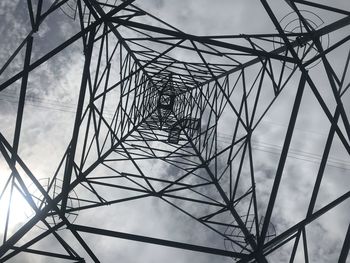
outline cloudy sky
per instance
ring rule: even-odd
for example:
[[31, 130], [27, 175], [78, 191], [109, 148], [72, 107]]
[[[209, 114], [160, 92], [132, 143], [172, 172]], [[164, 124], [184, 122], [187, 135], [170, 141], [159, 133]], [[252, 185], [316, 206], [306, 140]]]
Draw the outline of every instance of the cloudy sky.
[[[71, 140], [84, 62], [82, 43], [80, 39], [54, 57], [31, 72], [29, 77], [19, 151], [19, 155], [39, 181], [45, 186], [45, 178], [52, 178]], [[212, 206], [202, 207], [194, 203], [168, 198], [147, 197], [129, 202], [80, 211], [74, 223], [89, 226], [182, 242], [226, 250], [227, 246], [219, 232], [225, 232], [224, 227], [216, 232], [189, 217], [216, 210]], [[271, 220], [275, 227], [277, 235], [305, 218], [312, 190], [329, 130], [330, 124], [310, 88], [306, 85], [280, 188]], [[175, 1], [159, 0], [155, 1], [136, 1], [135, 5], [187, 33], [202, 36], [277, 33], [274, 25], [259, 1], [223, 0], [219, 3], [208, 0]], [[293, 75], [253, 134], [252, 141], [259, 215], [264, 215], [288, 124], [300, 76], [298, 69]], [[82, 233], [80, 234], [102, 262], [215, 262], [232, 262], [231, 258]], [[310, 262], [337, 262], [349, 222], [349, 202], [345, 202], [306, 227], [309, 251]], [[0, 4], [0, 65], [2, 66], [31, 30], [29, 17], [25, 1], [3, 0]], [[338, 136], [335, 136], [316, 204], [315, 211], [349, 191], [350, 182], [349, 177], [350, 164], [349, 156]], [[44, 20], [34, 38], [33, 50], [31, 60], [35, 61], [80, 31], [79, 21], [70, 18], [58, 9]], [[9, 142], [13, 141], [20, 86], [19, 80], [0, 92], [0, 131]], [[309, 68], [309, 74], [333, 115], [335, 108], [335, 102], [322, 62]], [[180, 169], [161, 161], [139, 161], [145, 175], [172, 180], [185, 172]], [[227, 105], [217, 124], [219, 131], [215, 139], [219, 149], [223, 149], [232, 142], [235, 117]], [[33, 215], [18, 192], [13, 199], [8, 236], [12, 234], [24, 224]], [[346, 43], [326, 56], [339, 79], [344, 76], [344, 87], [350, 83], [350, 71], [343, 73], [349, 51], [350, 43]], [[322, 27], [344, 17], [336, 13], [303, 7], [306, 17], [315, 23], [316, 27]], [[1, 84], [23, 69], [24, 48], [0, 76]], [[105, 200], [113, 200], [134, 195], [127, 191], [96, 185], [96, 189]], [[68, 230], [62, 230], [57, 233], [71, 245], [88, 263], [93, 261]], [[55, 238], [50, 236], [31, 248], [59, 253], [63, 251]], [[23, 253], [10, 260], [10, 262], [61, 262], [65, 261]], [[110, 118], [116, 109], [120, 93], [119, 86], [108, 94], [105, 117]], [[292, 241], [268, 257], [270, 262], [287, 262], [293, 245]], [[129, 161], [111, 161], [121, 155], [113, 153], [108, 164], [121, 172], [138, 173]], [[348, 36], [349, 26], [321, 39], [325, 48]], [[3, 240], [8, 199], [8, 189], [0, 201], [0, 236]], [[262, 113], [272, 99], [271, 81], [266, 80], [258, 115]], [[290, 7], [283, 1], [270, 3], [278, 20], [291, 12]], [[239, 192], [243, 193], [249, 188], [250, 178], [249, 162], [245, 158]], [[177, 59], [185, 61], [199, 61], [198, 54], [177, 49], [170, 54]], [[0, 161], [0, 190], [4, 187], [11, 172], [2, 155]], [[247, 85], [253, 86], [254, 79], [261, 67], [259, 63], [245, 70]], [[123, 57], [118, 50], [113, 61], [114, 71], [108, 83], [116, 83], [119, 78], [118, 58]], [[91, 177], [116, 175], [107, 166], [96, 168]], [[75, 193], [80, 198], [97, 199], [86, 188], [78, 186]], [[238, 107], [243, 86], [240, 78], [237, 90], [230, 98], [231, 102]], [[200, 169], [182, 183], [199, 183], [198, 176], [209, 177]], [[199, 188], [199, 193], [204, 193], [222, 202], [215, 188]], [[22, 244], [44, 230], [35, 226], [18, 244]], [[332, 1], [332, 6], [350, 11], [350, 4], [345, 0]], [[217, 173], [226, 167], [227, 153], [218, 158], [219, 167]], [[135, 21], [159, 25], [153, 18], [140, 16]], [[302, 241], [294, 262], [304, 262]], [[342, 96], [345, 112], [349, 113], [349, 92]], [[267, 50], [272, 50], [277, 47], [271, 43], [255, 40]], [[239, 207], [242, 217], [246, 217], [247, 203], [243, 200]], [[246, 40], [223, 39], [228, 42], [249, 45]], [[81, 131], [77, 157], [81, 156], [81, 146], [85, 135]], [[119, 28], [124, 36], [131, 37], [134, 32], [124, 28]], [[234, 222], [232, 216], [224, 214], [220, 220], [230, 223]], [[278, 75], [282, 67], [280, 61], [272, 61]], [[27, 186], [35, 190], [23, 171], [19, 168]], [[239, 157], [232, 162], [232, 172], [236, 174]], [[214, 63], [226, 63], [225, 59], [208, 57]], [[92, 65], [96, 65], [98, 48], [94, 48]], [[202, 88], [203, 95], [215, 87], [210, 84]], [[238, 73], [230, 74], [230, 84], [238, 79]], [[203, 104], [203, 116], [210, 112], [208, 105]], [[117, 179], [114, 183], [130, 186], [136, 186]], [[207, 127], [208, 117], [203, 117], [201, 127]], [[160, 143], [151, 143], [155, 147], [172, 148]], [[192, 92], [190, 98], [196, 98], [199, 90]], [[87, 163], [98, 157], [91, 153]], [[227, 173], [223, 172], [222, 185], [226, 182]], [[193, 193], [179, 192], [191, 198]], [[49, 7], [49, 1], [44, 4], [43, 11]], [[175, 209], [170, 203], [174, 204], [184, 210]], [[344, 125], [340, 124], [341, 131], [345, 133]], [[248, 58], [238, 57], [243, 63]], [[293, 71], [288, 67], [286, 76]], [[199, 162], [193, 155], [191, 161]], [[136, 148], [130, 152], [138, 153]], [[91, 69], [92, 77], [96, 73]]]

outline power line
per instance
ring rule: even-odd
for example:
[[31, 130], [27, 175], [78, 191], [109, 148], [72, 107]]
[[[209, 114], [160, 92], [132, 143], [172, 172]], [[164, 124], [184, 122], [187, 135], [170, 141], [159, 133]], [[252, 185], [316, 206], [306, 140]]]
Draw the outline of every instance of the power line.
[[[322, 159], [322, 156], [314, 153], [304, 151], [291, 148], [290, 149], [288, 155], [288, 157], [305, 161], [319, 164]], [[264, 142], [260, 142], [252, 140], [252, 148], [256, 150], [271, 153], [276, 155], [280, 155], [282, 150], [282, 147], [278, 145], [266, 143]], [[339, 158], [330, 157], [327, 161], [327, 165], [341, 169], [348, 170], [350, 170], [350, 165], [349, 163], [344, 160], [338, 159]], [[230, 138], [220, 135], [216, 136], [219, 138], [224, 138], [222, 139], [217, 141], [222, 142], [231, 142]], [[343, 166], [338, 166], [341, 165]]]
[[[26, 105], [39, 108], [53, 110], [62, 112], [75, 114], [76, 112], [74, 104], [62, 103], [57, 100], [49, 99], [28, 97], [26, 100]], [[321, 155], [296, 149], [290, 148], [288, 156], [292, 158], [314, 163], [318, 163], [322, 160]], [[282, 148], [281, 146], [269, 143], [263, 142], [253, 141], [253, 149], [260, 151], [271, 153], [276, 155], [280, 155]], [[341, 169], [350, 170], [350, 165], [344, 160], [339, 159], [332, 157], [328, 158], [327, 165]], [[7, 94], [2, 91], [1, 95], [7, 98], [0, 98], [0, 100], [8, 102], [15, 104], [18, 104], [18, 100], [14, 100], [18, 97], [11, 94]], [[222, 139], [217, 141], [224, 142], [231, 142], [231, 140], [227, 134], [221, 133], [217, 137]], [[318, 133], [301, 129], [297, 129], [306, 132], [321, 135], [326, 135], [324, 134]], [[274, 125], [287, 127], [284, 125], [269, 121], [265, 121]], [[106, 111], [105, 112], [107, 118], [112, 118], [113, 114]], [[344, 166], [349, 166], [349, 168], [345, 168]]]

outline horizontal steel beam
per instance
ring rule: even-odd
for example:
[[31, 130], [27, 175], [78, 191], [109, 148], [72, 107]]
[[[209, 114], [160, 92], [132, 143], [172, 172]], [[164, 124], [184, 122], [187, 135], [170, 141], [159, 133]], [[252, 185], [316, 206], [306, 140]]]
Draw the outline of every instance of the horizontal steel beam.
[[243, 260], [247, 255], [240, 253], [219, 249], [208, 247], [179, 242], [162, 239], [138, 235], [122, 232], [108, 230], [91, 227], [80, 225], [73, 224], [70, 226], [76, 230], [76, 231], [81, 232], [112, 237], [129, 240], [147, 243], [164, 246], [182, 249], [205, 253], [213, 254], [222, 256], [238, 258]]

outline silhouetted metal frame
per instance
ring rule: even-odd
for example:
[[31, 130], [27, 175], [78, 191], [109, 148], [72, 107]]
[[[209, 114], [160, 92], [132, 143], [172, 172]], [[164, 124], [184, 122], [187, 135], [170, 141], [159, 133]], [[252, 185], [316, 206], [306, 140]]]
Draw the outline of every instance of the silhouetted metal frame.
[[[318, 39], [322, 36], [344, 27], [350, 23], [350, 12], [307, 1], [293, 0], [288, 2], [309, 32], [300, 36], [303, 42], [313, 41], [320, 52], [315, 58], [302, 63], [294, 49], [298, 45], [298, 41], [290, 42], [266, 0], [260, 0], [279, 33], [274, 35], [251, 35], [231, 36], [235, 38], [245, 38], [251, 44], [250, 48], [217, 40], [228, 36], [196, 36], [184, 33], [158, 19], [171, 29], [162, 28], [130, 20], [135, 16], [149, 14], [132, 5], [132, 1], [125, 1], [107, 14], [96, 0], [83, 0], [96, 21], [83, 24], [82, 2], [78, 0], [78, 8], [81, 25], [81, 31], [59, 46], [33, 63], [30, 62], [33, 34], [45, 18], [67, 1], [56, 1], [46, 13], [42, 14], [42, 0], [38, 1], [37, 9], [34, 13], [32, 2], [28, 0], [27, 4], [32, 30], [0, 71], [0, 75], [26, 44], [26, 51], [23, 70], [0, 85], [0, 91], [5, 89], [16, 81], [22, 79], [13, 146], [0, 134], [0, 149], [13, 170], [13, 178], [22, 181], [15, 167], [16, 162], [22, 167], [39, 189], [41, 186], [17, 154], [24, 108], [26, 89], [29, 73], [76, 41], [82, 39], [86, 58], [81, 85], [72, 140], [62, 161], [66, 162], [62, 193], [53, 199], [46, 194], [48, 204], [43, 210], [37, 211], [35, 216], [17, 232], [0, 248], [0, 257], [10, 250], [14, 250], [1, 259], [6, 260], [21, 252], [79, 261], [83, 259], [57, 234], [56, 230], [65, 225], [71, 232], [94, 261], [99, 262], [98, 258], [78, 233], [83, 232], [137, 241], [236, 258], [241, 262], [248, 262], [252, 260], [259, 262], [267, 262], [265, 257], [288, 242], [295, 240], [291, 256], [293, 262], [301, 236], [304, 244], [304, 258], [308, 262], [308, 253], [305, 227], [322, 215], [339, 205], [350, 197], [349, 191], [327, 205], [313, 212], [333, 139], [336, 133], [346, 149], [350, 154], [350, 147], [346, 137], [350, 138], [350, 126], [341, 99], [341, 86], [325, 55], [336, 48], [350, 40], [350, 35], [324, 51]], [[217, 151], [214, 139], [210, 148], [203, 150], [200, 145], [201, 135], [208, 143], [210, 135], [218, 136], [216, 128], [209, 127], [194, 138], [184, 127], [180, 127], [188, 141], [162, 159], [171, 165], [181, 168], [181, 164], [190, 163], [190, 156], [196, 156], [201, 161], [176, 181], [153, 178], [144, 174], [137, 161], [142, 160], [150, 160], [159, 158], [149, 144], [153, 140], [162, 140], [162, 136], [147, 122], [156, 112], [155, 108], [137, 122], [121, 107], [118, 114], [122, 116], [120, 123], [112, 127], [103, 115], [103, 105], [101, 111], [94, 106], [89, 109], [83, 110], [85, 94], [88, 88], [95, 100], [106, 97], [109, 92], [119, 85], [130, 82], [125, 96], [128, 102], [131, 91], [131, 80], [141, 73], [155, 86], [163, 85], [163, 81], [169, 82], [167, 68], [176, 66], [180, 61], [173, 60], [168, 64], [159, 62], [159, 58], [169, 58], [168, 53], [176, 48], [191, 50], [199, 56], [203, 63], [196, 66], [183, 63], [188, 75], [181, 76], [173, 82], [179, 86], [190, 86], [179, 93], [185, 95], [186, 101], [190, 104], [198, 99], [196, 114], [202, 114], [199, 109], [207, 107], [217, 114], [225, 102], [219, 100], [218, 93], [222, 94], [247, 132], [246, 136], [236, 141], [233, 137], [230, 153], [235, 158], [239, 151], [243, 152], [238, 171], [242, 171], [244, 154], [248, 154], [251, 171], [252, 188], [242, 198], [250, 196], [253, 205], [256, 227], [258, 229], [257, 197], [255, 193], [251, 134], [281, 91], [281, 78], [277, 84], [272, 74], [271, 59], [282, 61], [284, 68], [285, 63], [294, 63], [302, 73], [274, 182], [261, 231], [256, 233], [257, 243], [234, 208], [235, 201], [235, 189], [231, 196], [227, 196], [208, 163], [211, 159], [216, 162], [221, 153]], [[65, 213], [139, 199], [147, 197], [158, 197], [214, 231], [209, 224], [213, 215], [225, 211], [230, 211], [250, 246], [249, 254], [233, 252], [172, 241], [72, 224], [65, 218]], [[269, 241], [265, 241], [290, 145], [304, 88], [307, 82], [330, 122], [331, 125], [305, 219], [296, 224]], [[96, 94], [99, 85], [97, 72], [93, 83], [89, 71], [92, 48], [97, 41], [104, 41], [110, 32], [117, 38], [120, 49], [124, 48], [128, 55], [123, 62], [125, 71], [131, 64], [131, 57], [138, 70], [127, 72], [120, 82], [108, 87], [108, 77], [102, 94]], [[265, 75], [273, 81], [275, 97], [266, 111], [253, 128], [256, 106], [249, 120], [246, 100], [247, 92], [244, 69], [257, 64], [261, 64], [262, 69], [260, 77], [259, 92]], [[123, 173], [122, 177], [136, 183], [132, 178], [143, 178], [149, 187], [129, 187], [101, 182], [86, 178], [98, 165], [108, 166], [104, 160], [117, 149], [136, 167], [140, 175]], [[92, 144], [88, 147], [87, 138], [84, 143], [84, 153], [79, 167], [74, 161], [81, 121], [88, 114], [88, 123], [93, 122], [98, 135], [102, 124], [108, 127], [111, 139], [114, 143], [110, 149], [102, 153], [103, 146], [97, 139], [98, 159], [84, 172], [83, 167]], [[334, 115], [330, 111], [309, 75], [305, 67], [320, 58], [325, 68], [337, 105]], [[346, 15], [346, 17], [318, 30], [310, 29], [294, 3], [306, 5]], [[229, 57], [215, 48], [224, 48], [258, 57], [219, 74], [214, 73], [215, 68], [206, 61], [203, 54], [209, 54]], [[170, 46], [165, 51], [151, 54], [139, 52], [145, 59], [140, 59], [128, 44], [137, 41], [141, 42], [141, 38], [125, 39], [117, 30], [121, 26], [143, 33], [144, 39]], [[84, 181], [100, 201], [77, 208], [70, 208], [66, 206], [69, 192]], [[244, 93], [239, 110], [230, 101], [230, 97], [220, 79], [241, 70]], [[187, 189], [192, 191], [201, 185], [214, 185], [224, 201], [223, 203], [206, 197], [208, 201], [172, 195], [172, 191]], [[174, 198], [218, 207], [218, 211], [205, 217], [197, 218], [178, 206], [170, 202], [167, 198]], [[50, 234], [54, 234], [69, 255], [64, 255], [28, 248]], [[138, 192], [136, 196], [109, 201], [103, 199], [93, 187], [94, 184]], [[271, 52], [261, 50], [253, 38], [280, 36], [283, 40], [285, 45]], [[21, 246], [14, 246], [38, 221], [43, 221], [48, 228], [46, 232]], [[211, 181], [196, 185], [185, 184], [180, 181], [200, 169], [204, 169], [210, 175]], [[350, 233], [348, 228], [338, 262], [345, 262], [350, 246]], [[59, 215], [62, 221], [53, 227], [48, 225], [45, 218], [50, 211]], [[151, 154], [145, 150], [142, 155], [134, 152], [132, 141], [145, 143]], [[136, 11], [127, 18], [115, 17], [118, 12], [131, 5]], [[152, 186], [152, 181], [161, 181], [170, 184], [158, 193]], [[208, 71], [210, 78], [196, 77], [204, 68]], [[203, 93], [202, 88], [214, 83], [212, 93]], [[345, 126], [346, 136], [340, 130], [338, 123], [340, 116]], [[201, 90], [196, 98], [185, 94], [197, 89]], [[171, 116], [175, 120], [182, 110], [177, 107]], [[151, 99], [157, 100], [148, 88], [141, 95], [147, 94]], [[233, 145], [243, 141], [242, 146], [233, 154]], [[94, 32], [103, 26], [103, 34], [96, 38]], [[144, 32], [163, 34], [163, 37], [153, 37]], [[102, 72], [110, 75], [110, 63]], [[174, 154], [183, 159], [175, 161], [170, 159]], [[177, 39], [176, 44], [169, 44], [168, 39]], [[190, 107], [183, 106], [186, 114], [191, 111]], [[199, 48], [198, 44], [206, 46], [210, 51]], [[116, 135], [118, 130], [125, 135], [120, 138]], [[185, 41], [190, 41], [192, 46], [183, 45]], [[135, 107], [135, 116], [142, 113]], [[28, 202], [34, 205], [27, 191]], [[102, 58], [102, 44], [98, 61]], [[144, 122], [149, 130], [141, 128]], [[175, 185], [179, 187], [174, 190], [168, 189]], [[185, 147], [190, 147], [194, 152], [187, 151]], [[78, 177], [72, 181], [74, 172]], [[56, 205], [62, 201], [61, 209]], [[97, 71], [101, 70], [98, 63]], [[134, 100], [139, 104], [141, 100]], [[140, 47], [146, 48], [140, 43]]]

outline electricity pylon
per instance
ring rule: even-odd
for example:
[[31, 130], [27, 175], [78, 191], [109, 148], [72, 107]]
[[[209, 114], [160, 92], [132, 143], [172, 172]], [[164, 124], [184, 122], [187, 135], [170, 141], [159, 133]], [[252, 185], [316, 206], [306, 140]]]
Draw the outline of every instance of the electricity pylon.
[[[338, 140], [348, 156], [350, 152], [350, 127], [345, 100], [348, 93], [349, 37], [350, 11], [307, 1], [291, 0], [284, 3], [289, 10], [285, 17], [280, 18], [267, 0], [256, 1], [269, 16], [274, 26], [268, 33], [215, 36], [197, 36], [181, 31], [133, 4], [133, 0], [117, 1], [75, 0], [54, 1], [49, 5], [43, 1], [28, 0], [28, 11], [32, 29], [9, 59], [4, 62], [0, 72], [5, 79], [0, 86], [1, 92], [20, 82], [17, 116], [12, 141], [0, 132], [0, 149], [8, 174], [2, 175], [3, 186], [0, 198], [9, 204], [1, 215], [4, 221], [0, 251], [1, 263], [25, 253], [75, 262], [95, 261], [100, 262], [98, 253], [85, 237], [90, 234], [130, 240], [163, 246], [227, 257], [239, 262], [268, 262], [271, 255], [285, 251], [291, 262], [299, 255], [307, 262], [310, 255], [307, 235], [309, 226], [317, 223], [318, 219], [348, 201], [350, 190], [325, 203], [317, 204], [323, 178], [330, 163], [329, 156], [334, 139]], [[19, 153], [20, 141], [28, 81], [34, 70], [78, 41], [82, 42], [84, 58], [75, 119], [69, 145], [55, 173], [46, 180], [36, 177]], [[274, 218], [274, 210], [291, 151], [290, 147], [306, 89], [315, 98], [328, 122], [329, 131], [317, 169], [308, 188], [310, 194], [302, 220], [282, 228]], [[213, 244], [203, 245], [135, 233], [120, 232], [109, 228], [90, 226], [85, 212], [107, 206], [111, 208], [153, 197], [160, 200], [220, 237]], [[272, 184], [263, 191], [258, 191], [261, 180], [254, 140], [261, 123], [286, 88], [292, 90], [293, 98], [283, 142], [275, 168], [271, 170]], [[80, 31], [52, 50], [35, 60], [32, 55], [33, 44], [42, 23], [54, 13], [64, 13], [80, 24]], [[24, 199], [30, 209], [23, 224], [11, 226], [11, 212], [17, 204], [12, 197], [15, 193]], [[344, 229], [343, 241], [338, 257], [340, 262], [346, 261], [350, 245], [350, 230]], [[6, 69], [23, 54], [23, 68], [15, 73], [5, 75]], [[331, 56], [340, 49], [345, 59], [340, 70], [332, 64]], [[326, 79], [325, 85], [333, 100], [326, 99], [316, 82], [319, 74]], [[59, 248], [53, 251], [39, 245], [49, 237], [55, 239]], [[333, 21], [325, 22], [321, 14], [331, 14]], [[153, 166], [162, 167], [162, 171], [149, 170]]]

